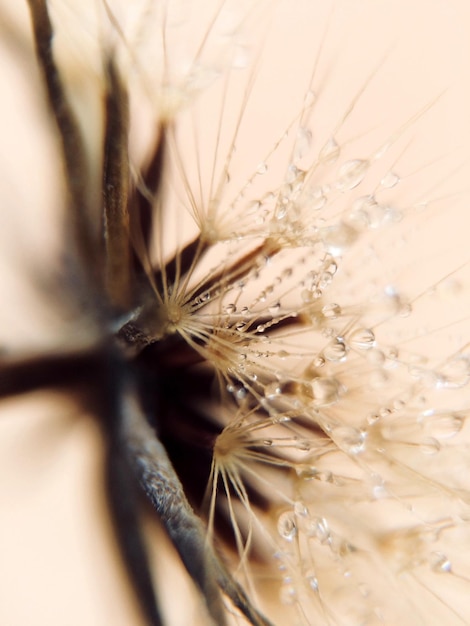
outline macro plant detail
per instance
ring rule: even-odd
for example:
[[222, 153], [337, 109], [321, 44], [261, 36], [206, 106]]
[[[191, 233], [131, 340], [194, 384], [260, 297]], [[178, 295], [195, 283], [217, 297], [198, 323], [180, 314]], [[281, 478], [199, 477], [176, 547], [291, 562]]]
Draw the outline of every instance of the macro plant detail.
[[[139, 493], [144, 492], [206, 605], [206, 623], [293, 624], [466, 624], [470, 617], [465, 601], [470, 578], [463, 547], [469, 539], [468, 427], [470, 360], [468, 312], [449, 311], [448, 300], [468, 288], [469, 268], [464, 249], [457, 246], [459, 265], [436, 264], [414, 284], [408, 281], [420, 256], [415, 247], [426, 221], [454, 214], [448, 205], [468, 192], [445, 187], [462, 165], [407, 161], [414, 134], [446, 96], [435, 92], [390, 125], [355, 127], [352, 121], [387, 64], [387, 55], [374, 61], [340, 103], [327, 101], [328, 65], [324, 59], [333, 14], [322, 13], [323, 29], [309, 51], [307, 81], [277, 134], [254, 157], [247, 137], [254, 131], [248, 118], [262, 74], [263, 49], [252, 54], [244, 35], [250, 21], [258, 22], [268, 43], [272, 3], [251, 3], [244, 14], [224, 1], [199, 22], [184, 2], [136, 3], [136, 10], [103, 0], [76, 21], [87, 35], [77, 48], [85, 58], [75, 77], [60, 54], [62, 20], [73, 7], [70, 3], [28, 0], [34, 50], [50, 133], [54, 138], [63, 180], [59, 253], [61, 270], [46, 278], [38, 269], [41, 288], [74, 329], [72, 337], [62, 334], [46, 348], [7, 352], [0, 359], [0, 396], [15, 397], [40, 389], [60, 389], [95, 416], [103, 435], [108, 503], [121, 553], [146, 624], [165, 624], [139, 513]], [[240, 167], [237, 152], [244, 140], [249, 148]], [[220, 110], [214, 117], [204, 109], [213, 98]], [[193, 50], [184, 47], [184, 27], [192, 34]], [[81, 103], [75, 83], [85, 76]], [[248, 79], [239, 76], [252, 63]]]

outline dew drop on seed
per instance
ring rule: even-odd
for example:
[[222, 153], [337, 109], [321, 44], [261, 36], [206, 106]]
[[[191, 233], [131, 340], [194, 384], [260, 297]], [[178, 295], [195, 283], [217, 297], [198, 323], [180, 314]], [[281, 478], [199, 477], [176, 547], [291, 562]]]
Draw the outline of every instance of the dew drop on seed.
[[336, 182], [336, 187], [341, 191], [348, 191], [353, 189], [359, 185], [364, 178], [369, 167], [369, 162], [365, 160], [354, 159], [346, 162], [339, 168], [339, 176]]
[[335, 303], [331, 303], [324, 305], [322, 308], [322, 313], [325, 318], [333, 320], [338, 318], [341, 314], [341, 308], [339, 304]]
[[296, 501], [294, 505], [294, 512], [297, 517], [304, 518], [308, 516], [309, 514], [308, 510], [304, 503], [301, 501]]
[[294, 514], [290, 511], [285, 511], [279, 516], [277, 525], [277, 529], [280, 536], [284, 539], [288, 541], [292, 541], [297, 533], [297, 529], [295, 521]]
[[336, 403], [340, 398], [342, 387], [338, 380], [334, 378], [325, 378], [317, 377], [312, 382], [312, 389], [315, 406], [328, 406]]
[[314, 573], [310, 571], [307, 571], [305, 575], [305, 579], [306, 581], [308, 586], [313, 592], [318, 593], [319, 589], [319, 585], [318, 580]]
[[320, 151], [319, 154], [318, 161], [327, 164], [335, 162], [338, 158], [340, 153], [340, 148], [334, 137], [331, 137], [326, 143]]
[[433, 414], [425, 416], [423, 422], [427, 432], [433, 437], [439, 440], [442, 439], [448, 439], [454, 437], [462, 430], [465, 420], [463, 416], [456, 414], [448, 413], [450, 414]]
[[301, 479], [305, 481], [310, 481], [316, 478], [318, 473], [315, 467], [311, 466], [296, 466], [296, 470], [297, 476]]
[[282, 603], [286, 605], [294, 605], [297, 601], [297, 592], [295, 587], [290, 580], [285, 581], [281, 587], [280, 594], [280, 598]]
[[268, 168], [267, 164], [264, 162], [260, 162], [256, 170], [256, 173], [260, 175], [262, 175], [266, 173], [268, 169]]
[[336, 339], [326, 346], [323, 352], [324, 357], [329, 361], [334, 362], [339, 362], [345, 360], [347, 351], [344, 341], [340, 338], [336, 338]]
[[366, 432], [357, 428], [350, 426], [340, 426], [333, 429], [333, 437], [339, 446], [350, 454], [355, 455], [359, 454], [364, 451], [366, 443]]
[[324, 261], [324, 271], [329, 273], [332, 277], [333, 276], [335, 275], [338, 269], [338, 266], [335, 260], [328, 256], [327, 256]]
[[[290, 184], [296, 183], [297, 184], [303, 182], [306, 176], [306, 171], [299, 168], [292, 163], [288, 168], [286, 176], [286, 182]], [[291, 193], [295, 188], [290, 187]]]
[[235, 313], [236, 311], [236, 305], [232, 303], [230, 304], [228, 304], [225, 308], [225, 313], [230, 314], [228, 315]]
[[400, 181], [400, 177], [395, 173], [393, 171], [389, 171], [381, 180], [381, 186], [385, 188], [392, 188], [396, 186], [399, 182]]
[[280, 395], [282, 390], [280, 385], [279, 382], [273, 382], [275, 383], [270, 383], [265, 386], [264, 390], [264, 394], [266, 398], [273, 398]]
[[310, 148], [312, 143], [312, 132], [308, 128], [300, 127], [297, 132], [297, 135], [294, 148], [294, 157], [297, 159], [301, 159], [307, 152]]
[[235, 329], [240, 332], [242, 332], [246, 331], [249, 325], [249, 322], [245, 321], [240, 321], [235, 325]]
[[410, 316], [412, 312], [412, 308], [411, 304], [407, 303], [402, 303], [399, 308], [398, 313], [399, 316], [405, 318]]
[[308, 192], [306, 203], [307, 208], [313, 211], [318, 211], [324, 207], [327, 201], [327, 198], [322, 188], [320, 187], [316, 187]]
[[361, 328], [352, 332], [349, 338], [349, 342], [352, 347], [361, 350], [369, 350], [375, 347], [376, 344], [374, 332], [370, 329], [366, 328]]
[[470, 376], [470, 357], [460, 355], [447, 362], [439, 372], [442, 378], [442, 387], [448, 389], [458, 389], [464, 387], [469, 382]]
[[327, 251], [335, 257], [340, 256], [344, 253], [346, 249], [352, 245], [357, 238], [357, 231], [351, 226], [343, 222], [340, 222], [331, 226], [321, 229], [320, 234], [321, 239]]
[[275, 315], [279, 313], [281, 306], [280, 302], [277, 302], [272, 305], [268, 307], [269, 312], [271, 315]]
[[316, 517], [318, 518], [313, 518], [306, 528], [306, 532], [307, 536], [316, 538], [323, 544], [330, 542], [331, 536], [329, 526], [327, 520], [324, 518]]
[[451, 562], [446, 555], [440, 552], [433, 552], [430, 556], [430, 562], [432, 571], [439, 573], [451, 573], [452, 569], [452, 565]]

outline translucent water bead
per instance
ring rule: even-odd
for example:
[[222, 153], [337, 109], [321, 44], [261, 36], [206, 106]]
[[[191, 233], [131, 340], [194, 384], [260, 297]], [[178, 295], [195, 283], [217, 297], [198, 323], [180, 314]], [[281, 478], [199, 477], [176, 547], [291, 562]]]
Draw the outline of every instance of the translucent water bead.
[[313, 403], [316, 407], [320, 407], [330, 406], [338, 402], [345, 389], [337, 379], [330, 377], [317, 377], [312, 382]]
[[323, 355], [327, 361], [336, 362], [345, 361], [347, 354], [347, 349], [343, 339], [339, 337], [337, 337], [327, 345], [323, 351]]
[[337, 222], [339, 223], [320, 229], [319, 233], [320, 238], [327, 252], [328, 252], [334, 257], [342, 256], [345, 252], [356, 240], [358, 236], [357, 230], [351, 225], [344, 222]]
[[365, 450], [366, 444], [367, 433], [363, 430], [350, 426], [338, 426], [333, 429], [332, 436], [339, 447], [351, 455], [355, 455], [359, 454]]
[[391, 223], [397, 222], [402, 219], [402, 213], [391, 206], [379, 204], [373, 195], [369, 195], [358, 198], [354, 201], [350, 215], [348, 220], [353, 224], [361, 228], [377, 229]]
[[457, 389], [465, 386], [470, 381], [470, 356], [466, 355], [460, 355], [448, 361], [440, 370], [439, 373], [441, 381], [441, 386], [447, 389]]
[[462, 429], [465, 422], [465, 417], [462, 415], [454, 413], [436, 413], [432, 410], [423, 413], [419, 420], [423, 425], [427, 433], [438, 440], [451, 438], [457, 435]]
[[294, 148], [294, 158], [301, 159], [310, 150], [312, 143], [312, 132], [308, 128], [300, 127], [297, 131], [297, 135]]
[[440, 552], [433, 552], [430, 556], [430, 560], [431, 568], [434, 572], [439, 573], [451, 573], [452, 569], [452, 565], [451, 562], [446, 555]]
[[355, 188], [362, 182], [369, 168], [369, 161], [365, 160], [356, 159], [345, 162], [339, 169], [338, 174], [338, 178], [336, 182], [336, 188], [344, 192]]
[[376, 343], [375, 336], [374, 332], [370, 329], [366, 328], [360, 328], [355, 330], [350, 334], [349, 339], [349, 345], [353, 348], [360, 350], [369, 350], [375, 347]]
[[333, 320], [338, 318], [341, 314], [341, 308], [339, 304], [335, 303], [328, 303], [322, 307], [322, 313], [325, 318]]
[[292, 511], [285, 511], [279, 515], [277, 525], [277, 529], [280, 536], [287, 541], [291, 542], [297, 534], [297, 528], [296, 524], [295, 515]]
[[389, 171], [381, 180], [381, 186], [385, 188], [392, 188], [396, 186], [400, 181], [400, 177], [394, 172], [393, 171]]

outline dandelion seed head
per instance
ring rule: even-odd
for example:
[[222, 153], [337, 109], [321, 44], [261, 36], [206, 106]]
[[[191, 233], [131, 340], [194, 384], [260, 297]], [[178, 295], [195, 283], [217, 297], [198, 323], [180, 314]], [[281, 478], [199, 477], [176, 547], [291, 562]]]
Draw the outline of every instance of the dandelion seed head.
[[[252, 590], [262, 587], [253, 572], [257, 558], [276, 581], [275, 595], [265, 601], [274, 616], [280, 603], [288, 623], [363, 624], [428, 623], [432, 612], [464, 624], [469, 611], [439, 586], [445, 576], [451, 589], [467, 590], [468, 565], [460, 553], [469, 537], [470, 502], [467, 466], [470, 365], [467, 312], [458, 317], [447, 306], [468, 289], [468, 260], [459, 271], [416, 251], [426, 221], [436, 218], [441, 228], [449, 220], [441, 209], [441, 187], [446, 184], [446, 166], [433, 168], [435, 180], [421, 185], [422, 170], [433, 165], [406, 161], [410, 139], [426, 120], [433, 94], [386, 129], [357, 126], [356, 116], [388, 64], [372, 62], [353, 94], [332, 98], [327, 91], [332, 71], [324, 66], [321, 42], [312, 83], [305, 83], [300, 106], [261, 150], [242, 152], [244, 136], [255, 135], [249, 115], [258, 83], [242, 73], [249, 67], [250, 45], [240, 36], [240, 22], [230, 10], [212, 14], [212, 27], [185, 41], [188, 3], [165, 3], [168, 14], [162, 19], [162, 7], [146, 2], [131, 20], [125, 7], [114, 7], [113, 42], [124, 80], [129, 82], [131, 119], [139, 137], [131, 151], [131, 188], [146, 198], [153, 217], [148, 248], [133, 242], [145, 272], [136, 289], [138, 306], [119, 323], [118, 337], [141, 368], [154, 364], [153, 389], [160, 412], [154, 420], [191, 502], [206, 518], [210, 542], [220, 533], [225, 548], [234, 550], [237, 576]], [[143, 177], [156, 126], [165, 134], [165, 163], [161, 197], [145, 188]], [[411, 283], [415, 263], [426, 267], [419, 285]], [[156, 47], [147, 41], [156, 23], [163, 38]], [[242, 111], [232, 118], [229, 109], [241, 92]], [[96, 62], [103, 52], [94, 45], [95, 81], [103, 80]], [[207, 102], [218, 97], [219, 113], [212, 115]], [[446, 352], [433, 347], [439, 337], [446, 338]], [[462, 320], [458, 333], [452, 330], [456, 317]], [[105, 34], [95, 35], [94, 42], [107, 41]]]

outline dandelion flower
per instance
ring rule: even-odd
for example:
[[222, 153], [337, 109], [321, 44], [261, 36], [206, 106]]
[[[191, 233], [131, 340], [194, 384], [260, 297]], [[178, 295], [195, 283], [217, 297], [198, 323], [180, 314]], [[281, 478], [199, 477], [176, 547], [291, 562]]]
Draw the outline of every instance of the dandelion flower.
[[[80, 8], [64, 0], [29, 0], [17, 15], [5, 6], [5, 56], [17, 96], [6, 98], [11, 117], [16, 103], [32, 137], [22, 134], [20, 158], [2, 184], [3, 204], [17, 210], [3, 214], [3, 231], [16, 235], [1, 242], [11, 266], [2, 272], [9, 304], [3, 306], [0, 388], [7, 427], [25, 415], [55, 410], [63, 427], [92, 420], [99, 426], [105, 491], [119, 553], [140, 614], [123, 618], [116, 607], [89, 611], [88, 623], [180, 623], [318, 625], [469, 624], [466, 596], [469, 590], [470, 488], [468, 472], [470, 350], [468, 305], [470, 276], [464, 222], [466, 154], [448, 134], [466, 110], [462, 85], [444, 91], [441, 80], [461, 49], [453, 42], [445, 63], [427, 40], [443, 29], [449, 37], [461, 21], [437, 3], [346, 3], [223, 3], [85, 2]], [[440, 63], [439, 82], [423, 80], [433, 61], [413, 61], [412, 84], [392, 71], [409, 60], [392, 38], [383, 44], [380, 28], [411, 41], [415, 24], [398, 25], [409, 12], [428, 16], [435, 22], [423, 29], [421, 44]], [[168, 575], [175, 561], [185, 566], [177, 574], [194, 596], [194, 615], [179, 617], [179, 581]], [[20, 606], [3, 623], [31, 624], [29, 608]], [[46, 446], [67, 438], [55, 422]], [[51, 609], [48, 624], [76, 622]], [[146, 528], [159, 523], [158, 536]], [[7, 148], [14, 145], [6, 127]]]

